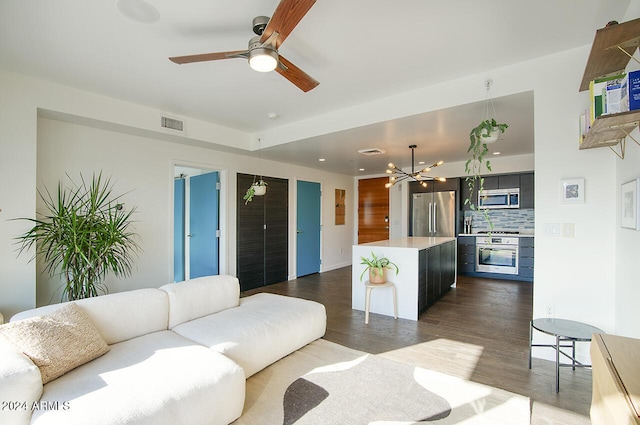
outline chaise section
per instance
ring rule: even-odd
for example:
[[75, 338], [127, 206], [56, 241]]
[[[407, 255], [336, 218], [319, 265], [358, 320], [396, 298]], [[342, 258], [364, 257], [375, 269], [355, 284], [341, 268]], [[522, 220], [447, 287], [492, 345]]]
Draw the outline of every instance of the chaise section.
[[324, 335], [326, 328], [326, 313], [324, 305], [311, 301], [266, 293], [263, 293], [240, 299], [240, 307], [228, 309], [175, 326], [171, 330], [187, 338], [212, 349], [227, 356], [242, 366], [247, 377], [251, 376], [274, 362]]
[[38, 368], [28, 357], [17, 350], [0, 335], [0, 400], [3, 404], [0, 408], [0, 424], [7, 425], [22, 425], [29, 424], [31, 416], [31, 406], [40, 399], [43, 389], [41, 374]]
[[112, 345], [107, 354], [80, 367], [45, 385], [40, 404], [44, 408], [33, 412], [32, 423], [39, 425], [57, 424], [74, 425], [105, 425], [109, 424], [154, 425], [173, 425], [183, 423], [189, 417], [189, 424], [226, 425], [240, 416], [243, 408], [245, 392], [245, 377], [241, 368], [234, 362], [220, 354], [169, 331], [160, 331]]

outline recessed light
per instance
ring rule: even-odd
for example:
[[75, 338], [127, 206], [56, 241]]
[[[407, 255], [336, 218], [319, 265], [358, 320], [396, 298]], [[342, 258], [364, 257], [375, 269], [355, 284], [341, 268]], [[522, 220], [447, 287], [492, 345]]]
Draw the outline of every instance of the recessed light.
[[421, 165], [425, 164], [425, 161], [419, 161], [418, 164]]
[[493, 152], [493, 155], [499, 155], [502, 153], [498, 151], [499, 152]]
[[321, 158], [320, 157], [319, 162], [325, 162], [325, 158]]
[[360, 168], [359, 171], [365, 171], [365, 169], [364, 168]]
[[275, 120], [279, 118], [279, 116], [278, 114], [274, 112], [271, 112], [267, 114], [268, 119], [273, 120]]

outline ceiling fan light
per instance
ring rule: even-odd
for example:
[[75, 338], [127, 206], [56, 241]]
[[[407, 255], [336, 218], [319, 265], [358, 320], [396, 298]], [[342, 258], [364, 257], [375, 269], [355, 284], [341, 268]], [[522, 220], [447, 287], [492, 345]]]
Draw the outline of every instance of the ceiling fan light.
[[249, 64], [252, 69], [259, 72], [268, 72], [272, 71], [277, 67], [278, 61], [278, 56], [277, 52], [268, 48], [261, 47], [253, 49], [249, 53]]

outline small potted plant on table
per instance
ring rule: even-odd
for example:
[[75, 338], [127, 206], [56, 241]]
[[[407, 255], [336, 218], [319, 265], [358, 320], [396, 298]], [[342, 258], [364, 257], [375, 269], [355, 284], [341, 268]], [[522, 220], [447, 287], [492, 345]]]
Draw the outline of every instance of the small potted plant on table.
[[387, 282], [387, 269], [395, 268], [396, 274], [399, 272], [398, 266], [385, 257], [377, 257], [373, 251], [370, 258], [362, 256], [361, 263], [359, 263], [367, 266], [362, 273], [360, 277], [361, 281], [367, 271], [369, 271], [369, 282], [373, 284], [382, 284]]

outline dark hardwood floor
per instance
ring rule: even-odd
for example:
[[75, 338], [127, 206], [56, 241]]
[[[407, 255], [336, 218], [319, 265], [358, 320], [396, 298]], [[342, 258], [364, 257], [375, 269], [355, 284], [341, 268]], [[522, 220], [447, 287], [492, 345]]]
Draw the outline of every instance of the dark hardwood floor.
[[533, 424], [587, 424], [591, 397], [591, 370], [561, 368], [560, 393], [556, 394], [554, 384], [554, 362], [534, 358], [532, 370], [528, 368], [529, 322], [532, 315], [532, 283], [472, 278], [459, 276], [457, 286], [447, 293], [434, 305], [421, 315], [418, 322], [371, 314], [369, 325], [364, 325], [364, 312], [351, 309], [351, 267], [308, 276], [244, 292], [243, 296], [259, 292], [268, 292], [314, 300], [325, 305], [327, 313], [327, 329], [325, 339], [351, 348], [414, 364], [523, 395], [531, 399]]

